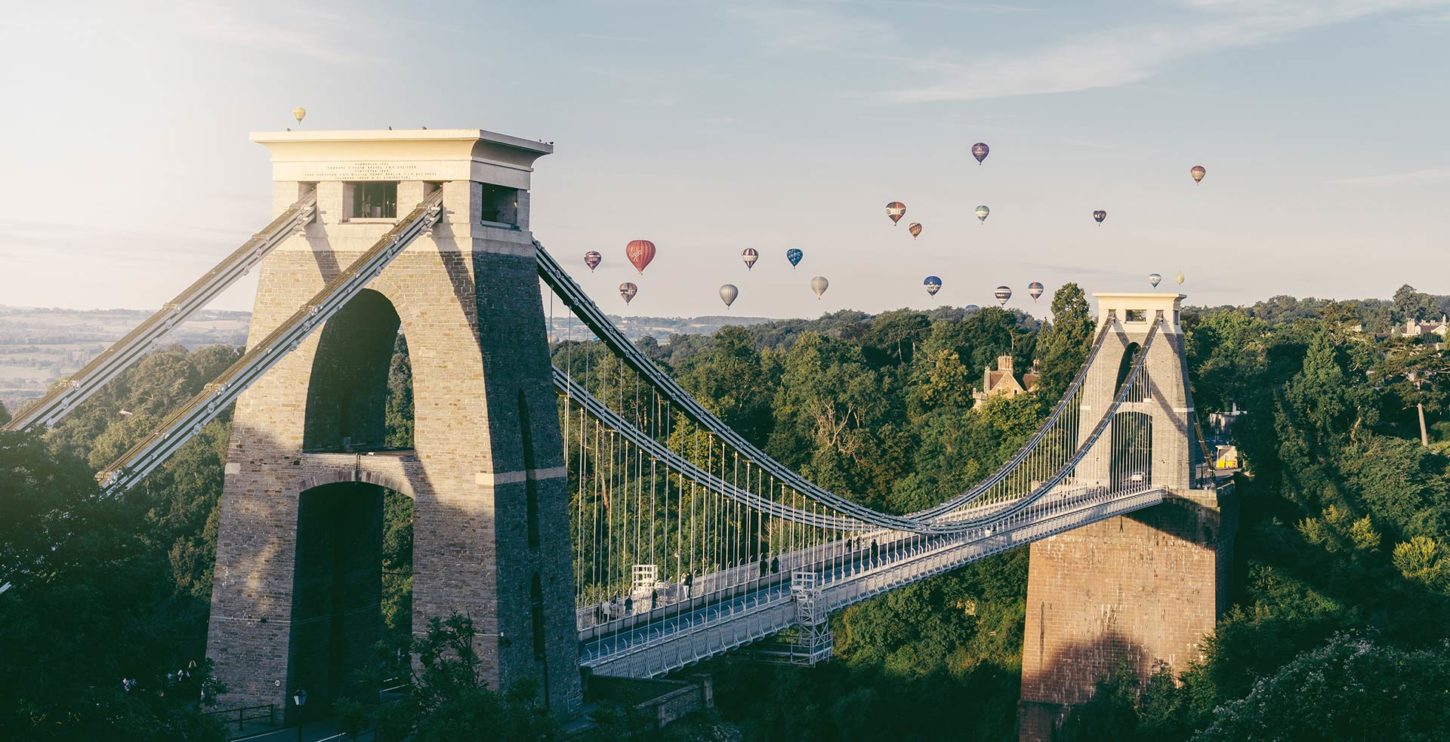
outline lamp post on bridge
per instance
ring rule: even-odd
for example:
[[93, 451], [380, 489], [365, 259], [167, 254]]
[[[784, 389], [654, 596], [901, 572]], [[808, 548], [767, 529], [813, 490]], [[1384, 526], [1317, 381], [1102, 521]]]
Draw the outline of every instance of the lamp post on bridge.
[[298, 742], [303, 742], [303, 728], [304, 724], [303, 717], [303, 709], [307, 700], [308, 694], [305, 689], [299, 689], [294, 692], [292, 699], [297, 711], [297, 738]]

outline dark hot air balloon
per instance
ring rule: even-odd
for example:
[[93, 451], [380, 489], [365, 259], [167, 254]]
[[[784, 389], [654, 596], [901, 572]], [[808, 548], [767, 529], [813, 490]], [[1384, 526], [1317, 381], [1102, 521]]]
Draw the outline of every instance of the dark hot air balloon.
[[638, 292], [638, 288], [635, 283], [628, 282], [620, 283], [619, 290], [620, 296], [629, 304]]
[[923, 284], [928, 294], [933, 296], [942, 288], [942, 280], [938, 277], [934, 275], [927, 275], [923, 281]]
[[1104, 210], [1095, 210], [1092, 215], [1094, 220], [1100, 225], [1107, 217], [1107, 212]]
[[720, 287], [719, 292], [720, 297], [728, 309], [737, 297], [739, 292], [737, 287], [732, 284], [725, 284]]
[[909, 231], [914, 239], [918, 237], [921, 233], [923, 228], [920, 223], [911, 223], [909, 226]]
[[742, 259], [748, 269], [752, 269], [754, 264], [758, 261], [759, 257], [758, 251], [753, 248], [745, 248], [742, 253]]
[[814, 276], [811, 281], [811, 285], [812, 291], [816, 294], [818, 301], [828, 288], [829, 286], [829, 280], [822, 276]]
[[1161, 275], [1157, 273], [1151, 273], [1148, 277], [1150, 285], [1155, 288], [1159, 285], [1162, 279]]
[[626, 245], [626, 253], [627, 257], [641, 275], [654, 258], [656, 253], [655, 244], [648, 240], [633, 240]]
[[1028, 283], [1028, 292], [1035, 302], [1041, 296], [1044, 291], [1044, 287], [1042, 283], [1035, 281]]
[[989, 146], [985, 143], [980, 142], [973, 145], [971, 149], [972, 154], [979, 164], [980, 165], [986, 158], [990, 152]]
[[1011, 288], [1005, 285], [999, 285], [994, 292], [994, 297], [999, 301], [999, 305], [1005, 305], [1012, 295]]
[[1201, 165], [1195, 165], [1190, 169], [1191, 176], [1196, 183], [1200, 183], [1206, 175], [1206, 169]]
[[584, 262], [592, 272], [602, 263], [602, 254], [596, 251], [587, 251], [584, 256]]
[[893, 201], [887, 204], [886, 209], [888, 216], [894, 224], [897, 224], [906, 212], [906, 207], [904, 203], [897, 201]]
[[803, 260], [803, 251], [798, 248], [791, 248], [786, 251], [786, 257], [794, 269]]

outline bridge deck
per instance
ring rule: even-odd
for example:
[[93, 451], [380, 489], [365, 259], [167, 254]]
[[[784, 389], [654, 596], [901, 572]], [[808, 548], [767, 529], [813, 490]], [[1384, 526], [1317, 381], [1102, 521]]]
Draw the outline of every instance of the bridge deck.
[[[779, 633], [796, 623], [796, 610], [787, 579], [776, 576], [719, 599], [708, 596], [637, 615], [634, 621], [619, 621], [581, 631], [580, 664], [599, 674], [638, 677], [655, 677]], [[1038, 517], [1005, 523], [989, 535], [943, 536], [921, 541], [901, 540], [883, 547], [875, 561], [860, 553], [836, 560], [818, 572], [823, 601], [831, 612], [886, 591], [1061, 532], [1162, 503], [1166, 493], [1158, 488], [1136, 493], [1112, 496], [1090, 495], [1061, 497], [1053, 511]]]

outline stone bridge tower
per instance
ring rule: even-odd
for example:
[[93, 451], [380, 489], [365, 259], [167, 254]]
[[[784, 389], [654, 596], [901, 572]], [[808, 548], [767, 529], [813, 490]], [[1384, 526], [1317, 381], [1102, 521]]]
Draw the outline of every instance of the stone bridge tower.
[[[317, 195], [317, 219], [262, 261], [248, 344], [257, 343], [430, 194], [442, 189], [442, 218], [429, 235], [417, 238], [354, 299], [239, 398], [234, 411], [222, 499], [208, 644], [228, 704], [270, 704], [289, 709], [292, 690], [308, 690], [310, 711], [342, 695], [376, 692], [356, 680], [378, 640], [383, 489], [401, 493], [413, 501], [412, 631], [421, 634], [430, 618], [465, 613], [480, 631], [476, 645], [490, 686], [499, 689], [532, 682], [552, 711], [566, 714], [580, 704], [565, 472], [529, 215], [529, 188], [533, 162], [553, 150], [550, 144], [476, 130], [254, 133], [273, 156], [273, 210], [279, 213], [310, 191]], [[411, 441], [388, 440], [384, 417], [390, 365], [400, 332], [409, 351], [414, 414]]]
[[[1113, 478], [1139, 476], [1170, 493], [1163, 504], [1131, 515], [1112, 518], [1031, 544], [1018, 731], [1022, 740], [1048, 740], [1071, 707], [1092, 699], [1097, 681], [1125, 666], [1145, 678], [1161, 662], [1180, 672], [1199, 655], [1199, 644], [1213, 629], [1226, 600], [1234, 521], [1229, 493], [1194, 487], [1193, 466], [1201, 460], [1192, 453], [1198, 447], [1179, 316], [1183, 295], [1173, 293], [1095, 294], [1099, 310], [1098, 329], [1112, 328], [1084, 381], [1080, 437], [1087, 438], [1093, 421], [1113, 403], [1120, 380], [1160, 316], [1164, 322], [1144, 364], [1152, 384], [1142, 401], [1126, 400], [1114, 417], [1113, 428], [1150, 426], [1150, 472], [1117, 472], [1112, 459], [1121, 455], [1114, 445], [1096, 445], [1083, 469], [1108, 473]], [[1101, 440], [1110, 443], [1118, 438], [1109, 433]]]

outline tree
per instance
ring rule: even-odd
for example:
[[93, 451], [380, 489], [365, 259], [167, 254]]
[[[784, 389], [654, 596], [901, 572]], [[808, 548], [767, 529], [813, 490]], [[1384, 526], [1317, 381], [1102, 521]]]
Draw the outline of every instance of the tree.
[[1041, 367], [1040, 394], [1053, 401], [1063, 395], [1085, 361], [1087, 353], [1092, 344], [1094, 323], [1084, 293], [1076, 283], [1069, 282], [1060, 287], [1054, 294], [1051, 306], [1053, 317], [1052, 324], [1042, 332], [1038, 344]]
[[1450, 738], [1450, 708], [1444, 701], [1445, 688], [1450, 687], [1450, 646], [1421, 650], [1405, 650], [1382, 646], [1363, 636], [1340, 634], [1319, 648], [1300, 655], [1257, 684], [1247, 696], [1223, 705], [1215, 713], [1211, 725], [1195, 738], [1206, 742], [1253, 739], [1356, 739], [1439, 740]]

